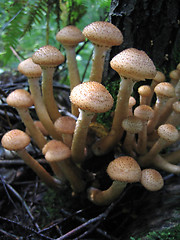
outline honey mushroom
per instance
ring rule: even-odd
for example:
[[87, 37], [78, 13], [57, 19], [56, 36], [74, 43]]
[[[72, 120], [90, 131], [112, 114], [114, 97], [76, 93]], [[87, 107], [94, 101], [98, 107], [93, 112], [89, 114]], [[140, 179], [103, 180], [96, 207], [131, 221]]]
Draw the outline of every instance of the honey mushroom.
[[117, 55], [111, 60], [110, 64], [113, 69], [120, 75], [121, 79], [114, 115], [111, 129], [108, 135], [95, 143], [92, 147], [92, 149], [95, 155], [101, 155], [105, 154], [111, 150], [119, 142], [122, 137], [124, 130], [122, 127], [122, 120], [128, 116], [128, 110], [129, 98], [132, 93], [134, 85], [136, 82], [144, 80], [147, 78], [150, 79], [154, 77], [156, 73], [156, 69], [151, 59], [147, 55], [144, 51], [141, 51], [134, 48], [130, 48], [125, 50], [124, 50]]
[[16, 129], [15, 129], [6, 133], [2, 138], [1, 142], [3, 147], [8, 150], [12, 151], [16, 151], [19, 156], [37, 175], [47, 186], [55, 188], [60, 187], [61, 185], [59, 181], [51, 176], [31, 155], [27, 152], [25, 148], [29, 145], [30, 141], [30, 137], [24, 132], [20, 130]]
[[138, 92], [140, 96], [140, 105], [148, 105], [148, 101], [151, 95], [151, 90], [150, 86], [146, 85], [143, 85], [138, 88]]
[[50, 117], [53, 122], [59, 117], [61, 116], [54, 98], [53, 91], [53, 75], [56, 67], [62, 63], [64, 62], [64, 57], [58, 49], [50, 45], [46, 45], [38, 49], [32, 56], [32, 58], [33, 62], [41, 66], [42, 70], [42, 90], [43, 100], [46, 107], [48, 113]]
[[97, 21], [88, 25], [84, 28], [82, 32], [84, 36], [90, 40], [93, 44], [94, 48], [92, 63], [92, 67], [89, 79], [89, 81], [94, 81], [101, 82], [102, 80], [102, 74], [103, 72], [105, 55], [108, 49], [109, 49], [113, 46], [117, 46], [122, 44], [123, 40], [123, 37], [121, 32], [116, 26], [111, 23], [103, 21]]
[[127, 156], [124, 156], [117, 158], [110, 162], [107, 168], [107, 173], [109, 176], [113, 181], [111, 186], [106, 190], [100, 190], [96, 188], [92, 187], [91, 187], [87, 190], [88, 192], [88, 199], [97, 205], [105, 205], [109, 204], [118, 198], [128, 183], [130, 183], [139, 182], [141, 178], [141, 170], [138, 164], [132, 157]]
[[157, 170], [153, 169], [143, 169], [142, 171], [140, 183], [149, 191], [158, 191], [163, 188], [164, 184], [164, 181], [161, 175]]

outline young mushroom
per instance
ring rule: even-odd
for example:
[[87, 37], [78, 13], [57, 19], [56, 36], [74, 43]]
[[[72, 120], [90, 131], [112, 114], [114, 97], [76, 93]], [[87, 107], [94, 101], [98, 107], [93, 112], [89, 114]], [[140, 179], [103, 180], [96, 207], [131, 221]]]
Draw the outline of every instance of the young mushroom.
[[41, 91], [39, 83], [39, 80], [41, 76], [42, 72], [41, 67], [37, 64], [35, 64], [32, 60], [32, 58], [28, 58], [20, 63], [18, 66], [18, 70], [28, 78], [29, 86], [32, 98], [33, 98], [34, 103], [37, 115], [39, 119], [44, 126], [47, 131], [48, 131], [49, 135], [56, 139], [62, 140], [60, 139], [62, 139], [61, 135], [56, 132], [52, 121], [50, 118], [44, 103], [41, 95]]
[[64, 57], [58, 49], [52, 46], [48, 45], [42, 47], [35, 52], [32, 57], [33, 62], [41, 66], [42, 70], [42, 93], [44, 102], [50, 117], [52, 119], [53, 123], [57, 118], [61, 116], [61, 114], [59, 113], [57, 105], [54, 98], [53, 91], [53, 75], [56, 67], [62, 63], [64, 62]]
[[118, 198], [128, 183], [139, 182], [141, 178], [141, 170], [138, 164], [132, 157], [127, 156], [124, 156], [117, 158], [110, 162], [107, 168], [107, 172], [109, 176], [113, 181], [112, 185], [106, 190], [103, 191], [93, 187], [88, 188], [88, 199], [97, 205], [105, 205], [109, 204]]
[[94, 53], [92, 61], [92, 67], [89, 79], [89, 81], [94, 81], [101, 82], [102, 78], [102, 75], [104, 64], [105, 55], [108, 49], [109, 49], [113, 46], [117, 46], [122, 44], [123, 40], [123, 37], [121, 32], [116, 26], [111, 23], [103, 21], [96, 21], [86, 26], [83, 31], [84, 36], [90, 40], [93, 43], [94, 47]]
[[30, 94], [30, 93], [23, 89], [16, 89], [8, 95], [6, 101], [9, 106], [15, 107], [23, 122], [29, 131], [31, 136], [39, 148], [42, 149], [44, 145], [45, 145], [47, 141], [41, 132], [35, 125], [33, 120], [29, 112], [29, 106], [30, 108], [33, 104], [33, 100]]
[[[76, 27], [71, 25], [69, 25], [60, 30], [56, 35], [56, 40], [60, 42], [64, 47], [66, 52], [67, 62], [69, 72], [70, 86], [70, 90], [71, 90], [77, 85], [81, 83], [80, 77], [77, 64], [76, 58], [76, 54], [75, 49], [80, 42], [84, 42], [85, 40], [85, 38], [81, 31]], [[78, 110], [72, 104], [72, 108], [71, 111], [73, 115], [78, 116]]]
[[142, 172], [140, 183], [149, 191], [158, 191], [163, 188], [164, 184], [164, 181], [161, 175], [157, 170], [153, 169], [143, 169]]
[[141, 51], [134, 48], [130, 48], [125, 50], [124, 50], [117, 55], [111, 60], [110, 64], [113, 69], [120, 75], [121, 79], [119, 90], [117, 98], [116, 106], [111, 129], [109, 134], [105, 137], [95, 143], [93, 147], [93, 152], [97, 155], [101, 155], [105, 154], [111, 150], [118, 142], [122, 137], [124, 131], [122, 127], [122, 120], [128, 116], [128, 110], [129, 98], [132, 93], [134, 84], [139, 81], [144, 80], [147, 78], [150, 79], [154, 77], [156, 73], [156, 69], [151, 59], [147, 55], [144, 51]]
[[84, 151], [86, 144], [86, 140], [89, 124], [90, 124], [93, 117], [96, 113], [101, 113], [109, 111], [112, 108], [113, 104], [113, 99], [112, 97], [106, 88], [101, 84], [97, 82], [87, 82], [80, 84], [73, 88], [70, 95], [70, 101], [79, 108], [79, 117], [78, 117], [76, 125], [72, 143], [72, 157], [73, 161], [77, 163], [81, 163], [84, 160], [85, 156]]
[[52, 187], [58, 187], [60, 183], [47, 172], [26, 150], [25, 148], [29, 145], [30, 141], [30, 137], [24, 132], [20, 130], [16, 129], [15, 129], [6, 133], [2, 138], [1, 142], [3, 147], [8, 150], [12, 151], [16, 151], [20, 158], [24, 160], [24, 161], [37, 175], [47, 186]]
[[[85, 183], [81, 176], [82, 174], [81, 169], [78, 168], [71, 160], [71, 151], [63, 142], [55, 140], [51, 140], [44, 146], [43, 150], [43, 154], [44, 154], [47, 161], [52, 164], [55, 163], [58, 165], [65, 177], [69, 182], [74, 192], [81, 192], [83, 191], [85, 187]], [[58, 175], [58, 169], [55, 169], [54, 167], [55, 174]]]
[[138, 88], [138, 92], [140, 96], [140, 105], [148, 105], [148, 101], [150, 96], [151, 96], [151, 91], [152, 91], [150, 87], [150, 86], [147, 85], [143, 85]]

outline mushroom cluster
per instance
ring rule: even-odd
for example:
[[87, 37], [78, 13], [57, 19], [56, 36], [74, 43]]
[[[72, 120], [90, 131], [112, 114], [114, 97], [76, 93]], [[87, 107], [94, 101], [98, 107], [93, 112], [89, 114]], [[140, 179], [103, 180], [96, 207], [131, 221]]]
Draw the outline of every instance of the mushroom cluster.
[[[180, 150], [167, 154], [165, 149], [179, 140], [179, 133], [177, 128], [179, 124], [180, 94], [180, 65], [169, 74], [170, 82], [167, 82], [164, 74], [156, 69], [153, 62], [144, 51], [133, 48], [125, 49], [110, 60], [110, 67], [120, 75], [119, 90], [116, 103], [106, 87], [101, 83], [104, 64], [105, 54], [111, 47], [120, 45], [123, 41], [123, 35], [117, 27], [108, 22], [98, 21], [90, 24], [84, 28], [82, 32], [76, 26], [67, 26], [59, 31], [56, 35], [56, 40], [60, 42], [65, 49], [66, 57], [54, 46], [46, 45], [37, 50], [32, 56], [19, 64], [18, 70], [28, 78], [30, 92], [23, 89], [17, 89], [9, 94], [7, 98], [7, 104], [16, 108], [26, 128], [26, 133], [18, 129], [14, 129], [6, 133], [2, 138], [2, 146], [11, 151], [16, 151], [25, 162], [39, 177], [47, 186], [57, 188], [68, 182], [74, 193], [78, 194], [84, 192], [89, 200], [98, 205], [106, 205], [117, 199], [127, 184], [137, 182], [150, 191], [158, 191], [165, 185], [159, 170], [176, 174], [180, 174]], [[60, 115], [53, 91], [53, 74], [56, 67], [63, 63], [67, 59], [70, 83], [70, 92], [71, 112], [75, 118]], [[92, 159], [96, 156], [104, 155], [115, 150], [117, 146], [121, 146], [121, 155], [108, 163], [106, 176], [112, 183], [105, 191], [96, 187], [98, 180], [95, 173], [91, 174], [89, 170], [84, 167], [87, 159]], [[79, 43], [85, 41], [86, 37], [93, 44], [94, 50], [91, 73], [87, 82], [81, 82], [76, 58], [75, 49]], [[99, 126], [94, 122], [96, 114], [108, 112], [111, 108], [115, 105], [111, 129], [100, 136], [91, 126]], [[50, 175], [24, 148], [33, 140], [52, 169], [54, 176]], [[34, 105], [39, 121], [34, 121], [29, 113], [29, 108]], [[137, 92], [139, 99], [133, 97], [134, 86], [137, 82], [139, 86]], [[151, 84], [147, 85], [146, 79], [151, 79]], [[42, 74], [41, 85], [39, 80]]]

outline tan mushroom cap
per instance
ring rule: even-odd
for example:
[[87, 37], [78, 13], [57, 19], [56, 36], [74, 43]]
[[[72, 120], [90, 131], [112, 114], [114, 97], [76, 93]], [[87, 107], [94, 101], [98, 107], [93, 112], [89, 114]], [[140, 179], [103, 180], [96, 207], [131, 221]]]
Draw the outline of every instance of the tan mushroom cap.
[[125, 182], [130, 182], [128, 183], [135, 182], [139, 182], [141, 177], [141, 171], [140, 167], [136, 161], [131, 157], [127, 156], [124, 156], [117, 158], [108, 164], [107, 172], [111, 179], [114, 180]]
[[146, 97], [152, 96], [151, 95], [151, 90], [150, 86], [146, 85], [143, 85], [138, 88], [138, 92], [141, 96]]
[[156, 131], [158, 131], [158, 135], [166, 141], [172, 143], [178, 140], [179, 137], [179, 133], [177, 129], [173, 125], [169, 124], [164, 124], [160, 126], [159, 126], [158, 130]]
[[120, 75], [127, 78], [131, 78], [140, 81], [140, 80], [151, 79], [156, 76], [156, 69], [152, 61], [144, 51], [133, 48], [129, 48], [124, 50], [115, 56], [110, 62], [111, 67]]
[[146, 105], [139, 105], [139, 106], [135, 108], [134, 113], [134, 115], [144, 121], [147, 121], [153, 118], [154, 114], [154, 111], [150, 106]]
[[70, 157], [71, 155], [71, 151], [63, 142], [55, 140], [51, 140], [43, 147], [42, 151], [45, 156], [46, 160], [50, 162], [56, 162], [64, 160]]
[[30, 137], [24, 132], [20, 130], [16, 129], [15, 129], [6, 133], [2, 138], [1, 142], [3, 147], [8, 150], [12, 151], [16, 151], [24, 149], [30, 142]]
[[32, 60], [32, 58], [29, 58], [21, 62], [18, 66], [18, 71], [22, 73], [24, 75], [29, 78], [36, 78], [41, 77], [42, 71], [41, 67], [37, 64], [35, 64]]
[[160, 190], [164, 186], [164, 182], [162, 177], [160, 173], [154, 169], [144, 169], [143, 171], [142, 169], [141, 183], [147, 190], [152, 191], [156, 191]]
[[67, 116], [63, 116], [59, 118], [54, 122], [54, 125], [57, 132], [62, 133], [69, 134], [73, 134], [75, 129], [76, 123], [75, 119], [71, 118], [73, 117]]
[[31, 97], [30, 93], [23, 89], [17, 89], [15, 90], [9, 94], [6, 100], [7, 104], [13, 107], [18, 108], [28, 108], [34, 104], [33, 101], [32, 97]]
[[134, 97], [130, 96], [129, 99], [129, 105], [128, 105], [130, 108], [134, 106], [136, 103], [136, 99]]
[[154, 78], [152, 79], [156, 82], [159, 83], [165, 81], [165, 77], [164, 73], [163, 73], [159, 71], [158, 70]]
[[113, 99], [111, 95], [107, 89], [101, 84], [97, 82], [86, 82], [81, 84], [80, 84], [73, 88], [71, 92], [70, 97], [71, 102], [79, 108], [83, 110], [85, 110], [96, 113], [102, 113], [108, 111], [112, 108], [113, 104]]
[[124, 130], [133, 134], [138, 133], [142, 130], [143, 126], [142, 121], [138, 118], [134, 116], [130, 116], [126, 118], [122, 121], [122, 126]]
[[164, 82], [160, 83], [157, 85], [156, 86], [154, 89], [154, 91], [156, 94], [157, 95], [160, 97], [164, 97], [171, 98], [175, 96], [175, 90], [173, 86], [173, 85], [168, 82]]
[[32, 59], [34, 63], [38, 64], [43, 67], [55, 67], [64, 62], [64, 58], [65, 59], [61, 52], [55, 47], [50, 45], [47, 45], [40, 48], [33, 54]]
[[172, 105], [174, 112], [179, 113], [180, 113], [180, 101], [177, 101], [172, 104]]
[[180, 71], [177, 69], [172, 70], [169, 74], [169, 77], [174, 80], [178, 81], [180, 77]]
[[120, 45], [123, 41], [123, 36], [120, 30], [114, 25], [108, 22], [100, 21], [96, 21], [86, 26], [83, 31], [84, 36], [89, 39], [92, 43], [97, 45], [102, 46], [108, 47]]
[[60, 30], [56, 35], [56, 40], [60, 42], [62, 45], [67, 46], [74, 46], [78, 45], [78, 43], [85, 41], [85, 38], [81, 31], [75, 26], [71, 25], [67, 26]]

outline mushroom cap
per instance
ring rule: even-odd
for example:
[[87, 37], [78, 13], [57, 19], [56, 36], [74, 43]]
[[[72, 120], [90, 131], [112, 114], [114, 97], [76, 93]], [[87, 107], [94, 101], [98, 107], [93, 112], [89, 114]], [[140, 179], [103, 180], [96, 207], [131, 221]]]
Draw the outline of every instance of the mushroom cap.
[[100, 83], [91, 81], [93, 82], [85, 82], [74, 87], [71, 92], [70, 97], [71, 102], [79, 108], [83, 110], [86, 110], [90, 112], [98, 113], [102, 113], [108, 111], [112, 108], [113, 104], [113, 99], [111, 95], [107, 89]]
[[32, 60], [32, 58], [29, 58], [21, 62], [18, 66], [18, 71], [22, 73], [24, 75], [29, 78], [36, 78], [41, 77], [42, 71], [41, 67], [37, 64], [35, 64]]
[[76, 124], [76, 120], [69, 116], [61, 116], [63, 117], [59, 117], [54, 123], [55, 128], [57, 132], [62, 133], [69, 134], [73, 134], [75, 129]]
[[156, 69], [152, 61], [144, 51], [133, 48], [129, 48], [124, 50], [118, 54], [115, 57], [114, 56], [110, 62], [111, 67], [120, 75], [124, 77], [133, 79], [137, 81], [148, 79], [152, 79], [156, 74]]
[[167, 82], [162, 82], [158, 84], [157, 84], [155, 88], [154, 87], [154, 91], [158, 97], [171, 98], [175, 96], [175, 89], [171, 83]]
[[30, 94], [30, 93], [23, 89], [17, 89], [15, 90], [9, 94], [6, 100], [7, 104], [10, 106], [17, 108], [27, 108], [31, 107], [34, 103], [33, 104], [33, 100]]
[[96, 21], [86, 26], [83, 31], [84, 36], [90, 40], [93, 44], [101, 46], [109, 47], [120, 45], [123, 41], [123, 36], [120, 30], [114, 25], [108, 22], [102, 21]]
[[42, 152], [45, 156], [46, 160], [49, 162], [59, 162], [64, 160], [68, 158], [70, 158], [71, 154], [71, 150], [63, 142], [55, 140], [51, 140], [43, 147]]
[[56, 40], [60, 42], [62, 45], [67, 46], [74, 46], [78, 45], [78, 43], [85, 41], [85, 38], [81, 31], [75, 26], [71, 25], [67, 26], [60, 30], [56, 35]]
[[142, 169], [141, 183], [147, 190], [152, 191], [156, 191], [160, 190], [164, 186], [164, 182], [162, 177], [160, 173], [154, 169], [144, 169], [143, 171]]
[[180, 101], [177, 101], [173, 103], [172, 106], [174, 112], [179, 113], [180, 113]]
[[149, 85], [143, 85], [138, 88], [138, 93], [143, 97], [147, 97], [151, 96], [151, 89]]
[[147, 121], [153, 118], [154, 114], [154, 111], [150, 106], [146, 105], [139, 105], [139, 106], [135, 108], [134, 112], [134, 116], [135, 116], [144, 121]]
[[163, 73], [159, 71], [158, 70], [154, 78], [152, 79], [156, 82], [159, 83], [165, 81], [165, 77], [164, 73]]
[[162, 124], [164, 125], [160, 125], [157, 131], [158, 131], [158, 135], [166, 141], [172, 143], [178, 140], [179, 136], [179, 133], [177, 129], [173, 125], [169, 124]]
[[20, 130], [16, 129], [10, 131], [5, 134], [4, 135], [1, 140], [2, 146], [6, 149], [12, 151], [16, 151], [24, 149], [28, 144], [29, 146], [30, 141], [30, 137], [24, 132]]
[[180, 77], [180, 71], [177, 69], [172, 70], [169, 74], [169, 77], [174, 80], [178, 81]]
[[129, 99], [129, 103], [128, 107], [130, 108], [134, 106], [136, 103], [136, 99], [134, 97], [130, 96]]
[[130, 182], [128, 183], [135, 182], [139, 182], [141, 177], [141, 171], [140, 167], [136, 161], [131, 157], [127, 156], [122, 156], [118, 158], [117, 158], [111, 162], [109, 164], [107, 168], [107, 172], [111, 179], [114, 180], [125, 182]]
[[128, 132], [133, 134], [138, 133], [143, 129], [143, 125], [141, 120], [138, 118], [134, 116], [129, 116], [122, 121], [122, 126], [124, 130]]
[[55, 67], [64, 62], [64, 58], [65, 59], [61, 52], [55, 47], [50, 45], [47, 45], [40, 48], [33, 54], [32, 59], [34, 63], [38, 64], [43, 67]]

